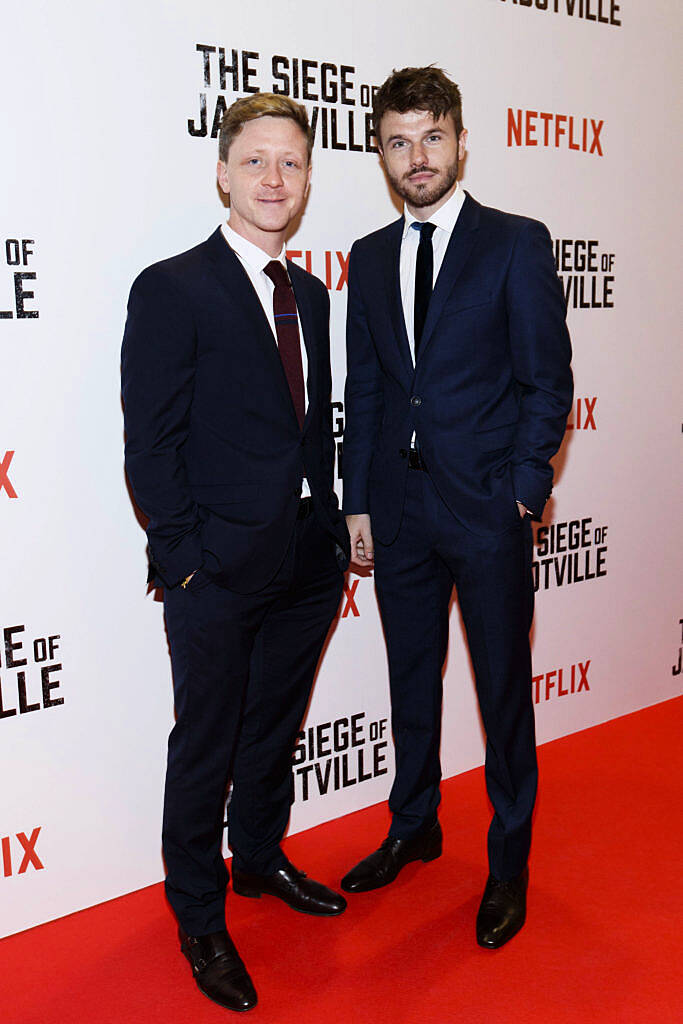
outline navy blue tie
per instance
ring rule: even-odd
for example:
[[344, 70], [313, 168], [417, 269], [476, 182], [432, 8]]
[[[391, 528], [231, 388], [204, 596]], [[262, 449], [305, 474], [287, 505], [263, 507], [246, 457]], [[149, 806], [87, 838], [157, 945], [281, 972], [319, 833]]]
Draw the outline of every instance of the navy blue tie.
[[422, 223], [414, 222], [412, 227], [420, 232], [420, 240], [417, 253], [415, 281], [414, 312], [414, 344], [416, 361], [418, 353], [433, 287], [433, 257], [432, 236], [436, 228], [434, 224], [428, 222]]

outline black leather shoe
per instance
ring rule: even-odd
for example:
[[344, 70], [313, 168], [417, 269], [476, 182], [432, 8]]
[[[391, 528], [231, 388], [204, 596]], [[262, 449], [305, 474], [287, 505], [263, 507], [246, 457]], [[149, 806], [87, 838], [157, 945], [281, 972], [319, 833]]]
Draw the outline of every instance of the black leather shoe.
[[528, 868], [519, 875], [510, 881], [500, 881], [493, 876], [489, 876], [477, 917], [476, 926], [477, 941], [480, 946], [491, 949], [499, 948], [515, 935], [524, 925], [526, 914], [526, 895], [528, 883]]
[[191, 964], [194, 978], [201, 992], [220, 1006], [235, 1011], [246, 1011], [257, 1005], [257, 995], [248, 973], [227, 931], [221, 931], [198, 937], [188, 935], [180, 928], [181, 950]]
[[430, 829], [406, 840], [395, 838], [388, 836], [378, 849], [358, 863], [341, 881], [341, 887], [345, 892], [356, 893], [368, 891], [384, 886], [392, 882], [407, 863], [418, 860], [428, 862], [441, 856], [443, 839], [441, 827], [437, 821]]
[[320, 916], [332, 916], [340, 914], [346, 909], [347, 904], [345, 898], [318, 882], [308, 878], [288, 861], [285, 866], [270, 875], [258, 875], [233, 868], [232, 877], [233, 892], [246, 897], [259, 898], [264, 893], [280, 898], [293, 909], [305, 913]]

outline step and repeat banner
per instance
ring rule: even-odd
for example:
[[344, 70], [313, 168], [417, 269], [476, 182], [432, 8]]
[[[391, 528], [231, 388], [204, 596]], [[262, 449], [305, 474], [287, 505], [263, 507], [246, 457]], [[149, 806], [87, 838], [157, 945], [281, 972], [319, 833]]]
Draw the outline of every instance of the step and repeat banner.
[[[372, 90], [395, 68], [437, 62], [461, 85], [469, 142], [462, 183], [479, 202], [542, 219], [550, 228], [573, 341], [576, 396], [545, 521], [536, 528], [533, 694], [541, 743], [680, 694], [683, 616], [681, 347], [680, 246], [675, 223], [680, 177], [680, 133], [671, 122], [682, 97], [677, 70], [683, 14], [670, 0], [423, 0], [421, 5], [352, 0], [341, 6], [299, 2], [230, 8], [216, 0], [96, 3], [6, 5], [0, 47], [3, 160], [0, 164], [0, 508], [2, 567], [0, 614], [0, 934], [9, 934], [161, 879], [160, 826], [166, 738], [173, 719], [170, 669], [160, 600], [146, 589], [145, 537], [125, 484], [119, 376], [120, 345], [129, 285], [143, 267], [205, 239], [226, 215], [215, 182], [218, 124], [234, 98], [263, 89], [289, 95], [306, 104], [315, 132], [313, 183], [305, 215], [288, 245], [289, 257], [325, 281], [332, 301], [333, 406], [339, 473], [343, 458], [344, 327], [349, 250], [355, 239], [397, 217], [371, 133]], [[385, 799], [394, 774], [386, 664], [372, 577], [350, 574], [293, 761], [295, 801], [290, 829], [297, 831]], [[482, 733], [458, 609], [454, 600], [444, 699], [443, 768], [447, 777], [483, 763]]]

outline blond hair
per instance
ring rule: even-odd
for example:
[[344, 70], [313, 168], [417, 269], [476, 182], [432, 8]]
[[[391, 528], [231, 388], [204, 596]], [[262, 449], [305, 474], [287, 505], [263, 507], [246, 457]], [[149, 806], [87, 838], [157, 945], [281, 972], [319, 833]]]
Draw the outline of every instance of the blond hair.
[[294, 121], [300, 128], [306, 140], [308, 158], [310, 162], [313, 144], [313, 136], [310, 128], [306, 109], [288, 97], [271, 93], [257, 93], [252, 95], [238, 99], [228, 108], [221, 121], [219, 133], [219, 158], [223, 163], [227, 162], [230, 145], [247, 122], [265, 116], [288, 118]]

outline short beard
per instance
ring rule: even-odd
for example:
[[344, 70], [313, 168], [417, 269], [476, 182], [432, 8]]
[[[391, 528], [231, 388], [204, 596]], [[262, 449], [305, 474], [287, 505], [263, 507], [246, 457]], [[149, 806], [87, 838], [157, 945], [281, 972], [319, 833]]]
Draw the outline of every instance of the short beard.
[[447, 167], [444, 178], [434, 183], [423, 183], [411, 186], [405, 177], [399, 179], [395, 177], [387, 170], [387, 176], [393, 188], [401, 198], [415, 208], [425, 208], [435, 204], [446, 195], [456, 182], [459, 168], [459, 162], [457, 154], [454, 163]]

